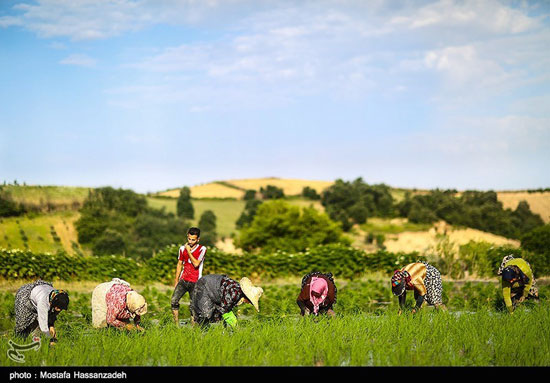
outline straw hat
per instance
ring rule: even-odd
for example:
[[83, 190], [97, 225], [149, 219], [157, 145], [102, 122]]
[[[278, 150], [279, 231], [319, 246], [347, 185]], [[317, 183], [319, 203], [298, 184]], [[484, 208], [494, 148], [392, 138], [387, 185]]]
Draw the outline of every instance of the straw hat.
[[243, 292], [246, 297], [252, 304], [256, 309], [259, 313], [259, 299], [263, 293], [263, 288], [259, 287], [253, 285], [249, 278], [243, 277], [239, 283]]
[[144, 297], [135, 291], [133, 290], [127, 293], [127, 307], [129, 311], [138, 315], [144, 315], [147, 311], [147, 304]]

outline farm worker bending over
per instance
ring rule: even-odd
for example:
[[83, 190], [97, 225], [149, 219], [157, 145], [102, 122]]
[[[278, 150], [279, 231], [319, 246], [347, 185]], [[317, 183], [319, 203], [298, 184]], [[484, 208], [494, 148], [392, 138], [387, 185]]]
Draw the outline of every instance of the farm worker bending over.
[[311, 314], [315, 315], [326, 314], [330, 316], [334, 316], [333, 306], [336, 301], [337, 291], [333, 278], [332, 273], [311, 272], [302, 278], [301, 291], [296, 301], [301, 311], [301, 315]]
[[40, 280], [24, 285], [18, 289], [15, 299], [15, 321], [16, 319], [15, 334], [24, 338], [39, 327], [42, 332], [50, 337], [50, 345], [54, 345], [57, 341], [57, 335], [54, 324], [60, 311], [68, 309], [69, 297], [67, 292], [63, 290], [54, 289], [51, 283]]
[[114, 278], [108, 282], [102, 283], [95, 287], [92, 294], [92, 326], [95, 328], [102, 328], [107, 327], [107, 309], [106, 296], [112, 286], [116, 284], [121, 284], [130, 288], [130, 284], [124, 280], [118, 278]]
[[532, 270], [528, 262], [520, 258], [515, 258], [510, 255], [504, 258], [498, 271], [498, 275], [502, 275], [502, 287], [504, 300], [508, 310], [511, 314], [517, 305], [527, 299], [534, 299], [538, 300], [538, 291]]
[[200, 229], [196, 227], [192, 227], [188, 230], [187, 237], [187, 243], [179, 249], [178, 259], [175, 277], [175, 288], [171, 300], [171, 306], [175, 323], [179, 324], [179, 301], [187, 291], [190, 297], [196, 284], [202, 274], [203, 262], [206, 251], [206, 247], [199, 244], [200, 236]]
[[[93, 327], [98, 328], [110, 326], [121, 329], [134, 330], [144, 330], [140, 325], [141, 316], [147, 312], [147, 304], [143, 296], [134, 291], [126, 281], [115, 278], [110, 282], [102, 283], [95, 288], [92, 297], [92, 323]], [[130, 323], [130, 318], [134, 318], [134, 324]]]
[[191, 311], [195, 323], [203, 325], [224, 320], [224, 325], [228, 325], [232, 326], [236, 324], [236, 318], [232, 311], [234, 307], [243, 303], [251, 303], [259, 313], [259, 299], [263, 293], [263, 289], [253, 285], [251, 281], [245, 277], [238, 282], [224, 275], [213, 274], [204, 276], [199, 279], [193, 291], [191, 301]]
[[442, 281], [440, 273], [437, 269], [426, 262], [420, 261], [421, 262], [412, 263], [395, 272], [391, 279], [392, 290], [393, 294], [399, 297], [399, 302], [400, 306], [399, 315], [405, 306], [406, 298], [406, 290], [413, 290], [416, 304], [412, 311], [414, 313], [420, 309], [424, 301], [438, 308], [446, 309], [442, 302]]

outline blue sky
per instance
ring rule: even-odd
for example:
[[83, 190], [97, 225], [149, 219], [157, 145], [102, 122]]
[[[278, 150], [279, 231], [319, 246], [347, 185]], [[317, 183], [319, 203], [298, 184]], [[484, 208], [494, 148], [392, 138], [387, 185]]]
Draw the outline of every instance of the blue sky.
[[385, 183], [396, 187], [476, 189], [485, 190], [530, 189], [550, 186], [550, 7], [549, 1], [363, 1], [115, 0], [52, 0], [24, 1], [0, 0], [0, 181], [48, 185], [111, 186], [149, 192], [219, 180], [265, 177], [329, 180], [362, 178], [369, 183]]

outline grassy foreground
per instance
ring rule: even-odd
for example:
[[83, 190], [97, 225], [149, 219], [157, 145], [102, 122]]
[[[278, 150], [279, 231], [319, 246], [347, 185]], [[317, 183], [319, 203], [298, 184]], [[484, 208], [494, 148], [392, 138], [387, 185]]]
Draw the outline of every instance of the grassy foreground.
[[[311, 318], [288, 317], [284, 318], [258, 316], [240, 322], [235, 332], [218, 325], [205, 330], [188, 326], [177, 328], [171, 323], [151, 327], [144, 334], [128, 334], [113, 330], [98, 330], [76, 326], [65, 332], [63, 341], [51, 348], [44, 342], [39, 350], [27, 352], [25, 365], [60, 366], [173, 366], [185, 365], [208, 366], [480, 366], [550, 366], [550, 333], [546, 330], [550, 324], [550, 306], [540, 305], [530, 311], [521, 310], [512, 315], [483, 311], [475, 313], [452, 313], [425, 311], [415, 316], [408, 314], [399, 316], [394, 312], [381, 315], [351, 315], [315, 321]], [[0, 347], [2, 365], [18, 365], [6, 358], [7, 342], [4, 337]]]
[[[444, 285], [445, 299], [449, 312], [439, 312], [428, 306], [417, 314], [397, 314], [397, 302], [383, 281], [340, 282], [335, 318], [301, 318], [295, 302], [299, 280], [282, 285], [264, 285], [265, 295], [260, 302], [261, 312], [257, 313], [250, 305], [244, 305], [235, 310], [239, 320], [237, 329], [232, 330], [216, 324], [205, 330], [185, 324], [178, 328], [172, 322], [169, 306], [172, 290], [169, 286], [138, 289], [148, 300], [148, 312], [143, 318], [144, 333], [126, 333], [111, 329], [96, 330], [91, 327], [91, 312], [90, 301], [93, 284], [82, 285], [79, 292], [72, 288], [69, 310], [61, 313], [56, 324], [60, 342], [54, 347], [49, 347], [43, 337], [40, 349], [26, 351], [24, 365], [7, 358], [10, 339], [22, 345], [31, 343], [31, 338], [21, 341], [13, 338], [15, 286], [0, 294], [0, 365], [7, 366], [317, 366], [550, 366], [550, 305], [547, 285], [541, 285], [542, 298], [540, 304], [524, 303], [511, 315], [499, 308], [498, 286], [489, 284]], [[187, 323], [189, 318], [188, 294], [181, 301], [180, 315]], [[408, 305], [414, 304], [409, 296]]]

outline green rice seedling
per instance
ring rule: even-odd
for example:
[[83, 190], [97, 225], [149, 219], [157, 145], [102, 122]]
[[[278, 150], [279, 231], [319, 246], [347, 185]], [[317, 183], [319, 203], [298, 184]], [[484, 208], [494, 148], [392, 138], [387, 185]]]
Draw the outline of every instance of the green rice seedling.
[[[59, 343], [51, 348], [44, 338], [40, 350], [25, 353], [25, 366], [46, 366], [545, 366], [550, 365], [550, 304], [544, 299], [538, 304], [527, 303], [518, 307], [513, 315], [494, 309], [494, 292], [499, 290], [496, 284], [472, 284], [454, 288], [448, 295], [468, 294], [477, 297], [474, 304], [465, 304], [457, 308], [449, 305], [449, 311], [437, 311], [427, 307], [413, 315], [406, 309], [401, 316], [397, 314], [397, 303], [382, 281], [341, 281], [335, 318], [300, 316], [295, 300], [299, 290], [299, 284], [265, 285], [265, 295], [260, 302], [261, 312], [257, 313], [250, 305], [240, 306], [235, 310], [239, 319], [235, 329], [227, 328], [218, 323], [204, 329], [188, 325], [188, 309], [181, 310], [187, 324], [180, 327], [173, 324], [169, 305], [172, 291], [148, 287], [141, 290], [149, 304], [149, 311], [143, 318], [144, 333], [129, 333], [113, 329], [92, 329], [91, 324], [90, 292], [70, 292], [71, 301], [68, 310], [59, 314], [56, 325], [59, 335]], [[8, 341], [13, 338], [14, 312], [14, 292], [0, 293], [1, 319], [0, 364], [8, 366], [20, 365], [7, 357]], [[373, 300], [391, 300], [382, 308], [375, 308]], [[541, 285], [541, 296], [548, 293], [548, 286]], [[470, 297], [463, 297], [465, 302], [471, 301]]]

